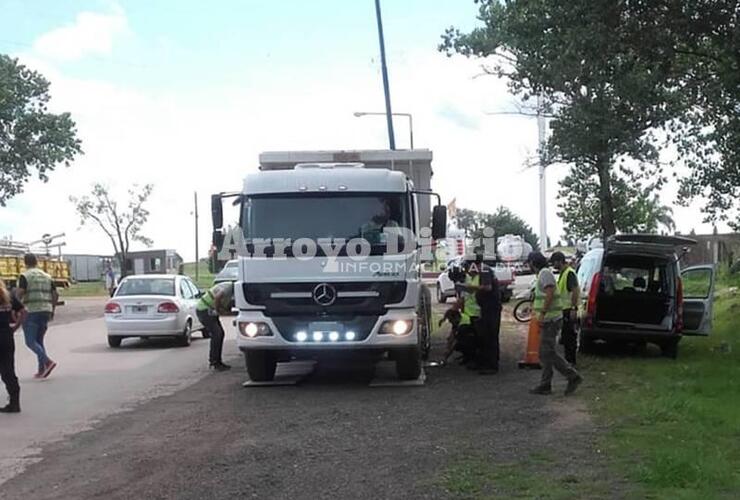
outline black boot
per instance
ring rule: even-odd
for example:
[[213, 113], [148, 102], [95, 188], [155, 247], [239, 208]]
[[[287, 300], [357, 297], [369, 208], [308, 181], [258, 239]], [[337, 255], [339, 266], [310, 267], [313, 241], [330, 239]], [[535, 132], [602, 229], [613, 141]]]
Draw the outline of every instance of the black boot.
[[10, 395], [9, 402], [5, 407], [0, 407], [0, 413], [21, 413], [20, 402], [20, 391]]

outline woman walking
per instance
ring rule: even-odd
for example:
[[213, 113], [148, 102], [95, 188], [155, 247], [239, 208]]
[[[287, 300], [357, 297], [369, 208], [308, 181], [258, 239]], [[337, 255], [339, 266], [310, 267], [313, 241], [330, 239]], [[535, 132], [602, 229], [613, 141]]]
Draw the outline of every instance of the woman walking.
[[0, 375], [9, 396], [9, 403], [5, 406], [0, 408], [0, 413], [20, 413], [20, 387], [15, 373], [14, 360], [15, 349], [14, 336], [15, 331], [19, 328], [26, 316], [26, 310], [21, 302], [9, 293], [3, 281], [0, 279]]

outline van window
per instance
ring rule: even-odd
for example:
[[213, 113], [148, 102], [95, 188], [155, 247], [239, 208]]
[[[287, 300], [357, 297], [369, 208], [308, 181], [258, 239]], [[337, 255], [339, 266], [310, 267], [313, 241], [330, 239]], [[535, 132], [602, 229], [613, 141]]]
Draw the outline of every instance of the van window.
[[584, 256], [580, 264], [577, 274], [578, 281], [583, 290], [587, 291], [591, 284], [593, 277], [599, 270], [602, 252], [590, 252]]

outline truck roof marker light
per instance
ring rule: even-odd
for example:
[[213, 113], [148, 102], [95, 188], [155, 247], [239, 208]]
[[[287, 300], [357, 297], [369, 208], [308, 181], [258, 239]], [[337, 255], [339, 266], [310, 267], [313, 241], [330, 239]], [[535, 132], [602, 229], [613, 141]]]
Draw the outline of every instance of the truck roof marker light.
[[348, 189], [346, 185], [339, 185], [338, 188], [338, 190], [342, 191], [346, 191]]
[[347, 331], [345, 334], [345, 339], [349, 341], [353, 341], [354, 340], [356, 336], [354, 331]]
[[319, 191], [326, 191], [327, 189], [328, 188], [324, 185], [322, 185], [318, 187]]
[[298, 187], [299, 191], [307, 191], [307, 186], [303, 185]]
[[315, 342], [321, 342], [323, 339], [323, 333], [319, 331], [315, 331], [314, 333], [313, 331], [313, 337], [312, 337]]
[[308, 338], [308, 336], [306, 332], [304, 331], [300, 331], [295, 334], [295, 339], [300, 342], [305, 342]]
[[335, 331], [333, 331], [329, 333], [329, 340], [333, 342], [336, 342], [338, 339], [339, 341], [339, 332]]

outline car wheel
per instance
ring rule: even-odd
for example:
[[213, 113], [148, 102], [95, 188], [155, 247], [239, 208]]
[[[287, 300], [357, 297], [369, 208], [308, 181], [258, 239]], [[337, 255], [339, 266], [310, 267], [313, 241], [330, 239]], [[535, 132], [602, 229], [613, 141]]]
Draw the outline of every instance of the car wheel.
[[177, 344], [181, 347], [187, 347], [191, 345], [192, 337], [192, 324], [189, 319], [186, 323], [183, 333], [177, 337]]
[[123, 339], [123, 337], [117, 336], [110, 336], [110, 334], [107, 338], [109, 347], [113, 348], [117, 348], [120, 347]]
[[676, 359], [678, 354], [678, 349], [679, 339], [673, 339], [665, 342], [660, 345], [661, 353], [662, 356], [672, 359]]
[[438, 283], [437, 288], [437, 302], [443, 304], [447, 302], [447, 297], [442, 293], [440, 285]]
[[250, 379], [255, 382], [265, 382], [273, 380], [276, 371], [277, 359], [276, 353], [265, 350], [247, 350], [245, 356], [246, 368]]
[[394, 351], [393, 356], [395, 360], [397, 376], [402, 380], [417, 380], [421, 373], [422, 364], [421, 361], [421, 353], [417, 347], [410, 347], [412, 348], [398, 349]]
[[586, 336], [582, 332], [579, 334], [578, 351], [585, 354], [594, 352], [594, 345], [595, 345], [594, 341]]

